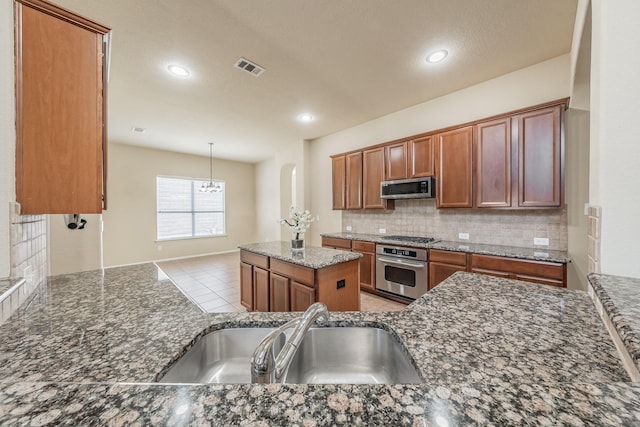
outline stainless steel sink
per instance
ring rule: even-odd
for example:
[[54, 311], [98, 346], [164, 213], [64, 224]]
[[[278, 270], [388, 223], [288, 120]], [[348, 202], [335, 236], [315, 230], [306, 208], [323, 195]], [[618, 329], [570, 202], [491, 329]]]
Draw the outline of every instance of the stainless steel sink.
[[[251, 358], [257, 346], [266, 335], [274, 329], [270, 328], [238, 328], [236, 329], [225, 329], [212, 332], [203, 337], [177, 361], [165, 375], [161, 378], [160, 383], [251, 383], [250, 364]], [[283, 336], [279, 345], [281, 349], [284, 341]]]
[[[417, 383], [422, 382], [410, 360], [403, 350], [403, 346], [393, 335], [382, 329], [367, 327], [334, 327], [330, 328], [313, 328], [308, 331], [294, 356], [285, 378], [286, 383], [339, 384], [394, 383]], [[215, 331], [203, 337], [177, 361], [159, 381], [165, 383], [251, 383], [250, 363], [253, 353], [260, 342], [273, 328], [237, 328]], [[286, 337], [282, 334], [273, 347], [277, 355], [284, 344]]]
[[331, 328], [313, 328], [308, 331], [292, 361], [285, 379], [287, 383], [332, 384], [419, 383], [423, 382], [403, 349], [403, 345], [391, 334], [383, 329], [368, 327], [333, 327]]

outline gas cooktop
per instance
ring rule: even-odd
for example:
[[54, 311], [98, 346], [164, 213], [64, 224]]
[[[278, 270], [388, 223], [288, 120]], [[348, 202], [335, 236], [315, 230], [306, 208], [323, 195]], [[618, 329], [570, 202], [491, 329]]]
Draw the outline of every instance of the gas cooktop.
[[439, 241], [432, 237], [408, 236], [390, 235], [392, 236], [381, 236], [381, 239], [388, 240], [393, 240], [407, 242], [425, 244], [429, 243], [433, 243]]

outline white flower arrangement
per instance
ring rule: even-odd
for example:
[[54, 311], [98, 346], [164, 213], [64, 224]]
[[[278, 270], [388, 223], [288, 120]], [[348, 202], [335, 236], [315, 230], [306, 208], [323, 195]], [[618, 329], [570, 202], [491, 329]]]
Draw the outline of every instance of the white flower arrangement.
[[295, 210], [295, 207], [292, 206], [290, 210], [289, 216], [288, 220], [283, 218], [278, 221], [282, 225], [287, 225], [295, 234], [295, 240], [299, 240], [299, 235], [307, 230], [310, 226], [311, 222], [313, 222], [313, 217], [308, 210], [301, 212]]

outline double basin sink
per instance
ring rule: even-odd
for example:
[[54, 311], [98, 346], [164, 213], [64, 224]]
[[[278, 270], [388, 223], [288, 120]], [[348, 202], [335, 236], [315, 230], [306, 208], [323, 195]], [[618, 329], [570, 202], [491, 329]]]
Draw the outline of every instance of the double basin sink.
[[[284, 383], [313, 384], [362, 384], [393, 383], [418, 383], [422, 381], [401, 343], [394, 335], [382, 329], [373, 327], [328, 327], [326, 328], [312, 328], [308, 330], [295, 354], [284, 379]], [[251, 383], [251, 358], [258, 344], [273, 328], [238, 328], [218, 330], [204, 336], [176, 362], [159, 381], [163, 383]], [[285, 338], [283, 334], [273, 347], [277, 353], [284, 344]]]

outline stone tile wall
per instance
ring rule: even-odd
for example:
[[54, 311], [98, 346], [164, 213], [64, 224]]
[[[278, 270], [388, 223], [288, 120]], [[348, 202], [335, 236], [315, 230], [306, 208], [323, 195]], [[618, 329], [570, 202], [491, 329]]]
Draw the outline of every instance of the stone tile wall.
[[[510, 210], [450, 209], [436, 209], [434, 199], [423, 199], [421, 200], [396, 200], [395, 210], [386, 212], [373, 210], [359, 211], [344, 211], [342, 218], [342, 231], [347, 231], [346, 226], [352, 226], [352, 232], [378, 234], [379, 228], [386, 228], [386, 234], [432, 236], [442, 240], [524, 247], [537, 247], [555, 250], [567, 250], [568, 243], [567, 214], [566, 209], [517, 211]], [[549, 238], [549, 246], [533, 246], [534, 237]], [[460, 240], [457, 235], [462, 232], [471, 235], [469, 240]]]

